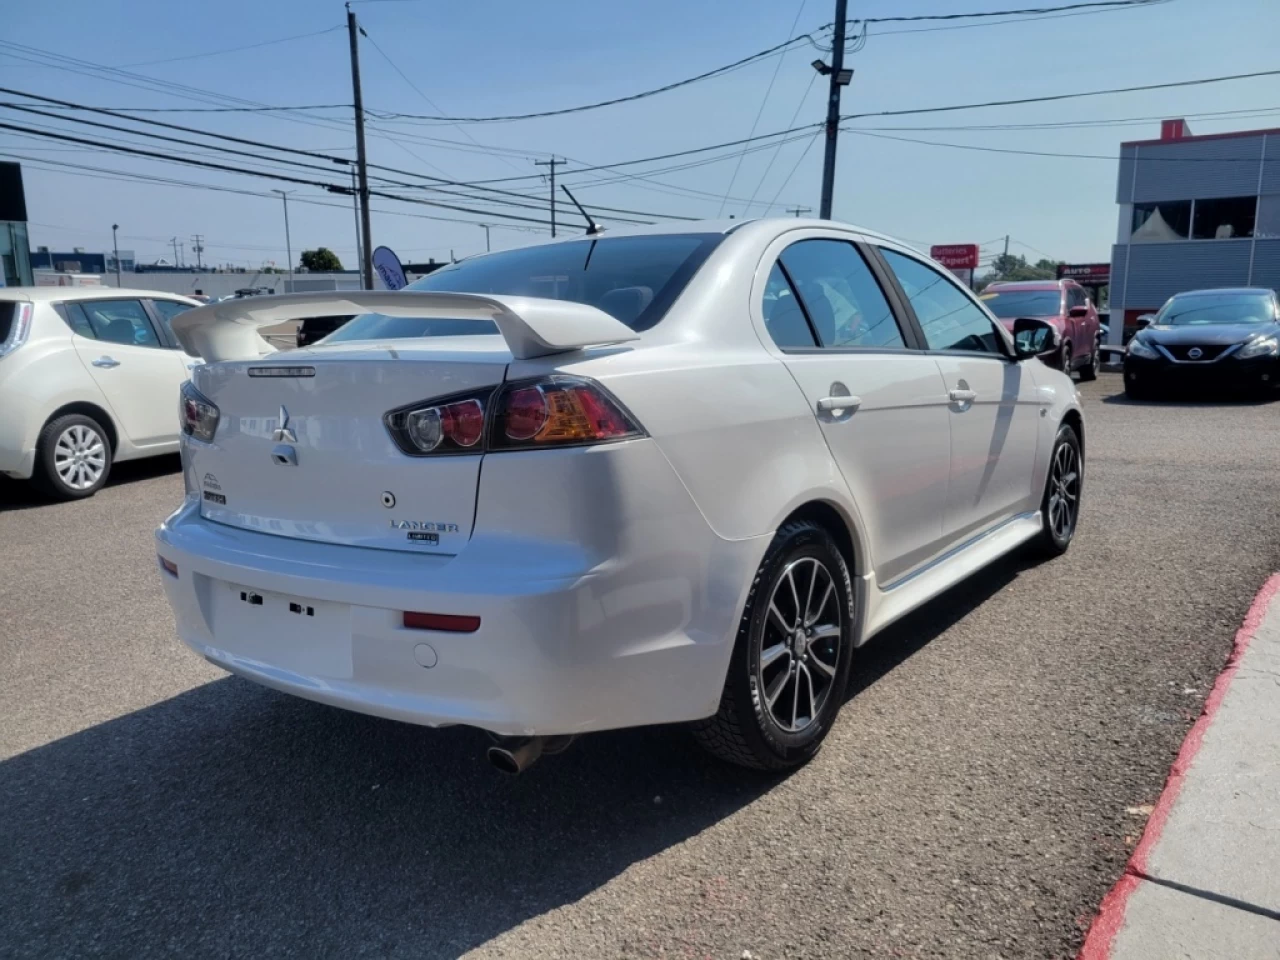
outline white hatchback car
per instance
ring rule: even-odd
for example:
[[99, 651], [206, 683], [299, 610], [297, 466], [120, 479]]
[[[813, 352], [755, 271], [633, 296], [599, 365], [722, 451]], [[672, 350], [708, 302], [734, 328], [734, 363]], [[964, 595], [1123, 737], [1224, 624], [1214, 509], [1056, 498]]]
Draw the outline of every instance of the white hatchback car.
[[196, 301], [171, 294], [109, 288], [0, 288], [0, 475], [30, 480], [47, 494], [64, 500], [92, 496], [106, 481], [113, 462], [173, 452], [178, 450], [179, 422], [174, 410], [180, 384], [187, 379], [192, 361], [182, 351], [168, 324], [177, 314], [201, 305]]
[[[702, 744], [735, 763], [776, 770], [808, 760], [832, 725], [845, 693], [853, 650], [892, 621], [1028, 540], [1051, 552], [1065, 551], [1077, 527], [1085, 432], [1074, 383], [1033, 358], [1054, 344], [1052, 327], [1026, 320], [1015, 338], [939, 265], [883, 236], [829, 222], [786, 219], [655, 228], [576, 239], [477, 257], [443, 268], [400, 292], [288, 295], [218, 303], [179, 316], [173, 329], [190, 354], [206, 357], [184, 389], [184, 504], [156, 531], [161, 575], [183, 641], [217, 665], [265, 685], [339, 707], [426, 725], [470, 724], [500, 736], [490, 758], [515, 772], [578, 732], [689, 721]], [[362, 314], [315, 346], [265, 358], [254, 328], [314, 314]]]

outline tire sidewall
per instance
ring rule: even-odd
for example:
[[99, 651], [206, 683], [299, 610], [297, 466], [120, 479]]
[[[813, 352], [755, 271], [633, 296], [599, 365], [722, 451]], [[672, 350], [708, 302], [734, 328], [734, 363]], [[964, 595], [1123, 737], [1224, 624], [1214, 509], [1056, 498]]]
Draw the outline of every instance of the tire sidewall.
[[[1068, 424], [1064, 424], [1059, 427], [1051, 452], [1042, 505], [1042, 511], [1045, 533], [1053, 548], [1060, 552], [1066, 551], [1073, 539], [1078, 528], [1083, 502], [1085, 480], [1084, 459], [1078, 436], [1073, 428]], [[1078, 486], [1076, 512], [1068, 535], [1065, 539], [1059, 537], [1053, 532], [1049, 517], [1049, 504], [1051, 489], [1053, 465], [1060, 448], [1065, 443], [1070, 444], [1075, 451], [1077, 463]]]
[[[847, 565], [830, 536], [817, 525], [804, 524], [797, 530], [790, 531], [772, 545], [763, 562], [750, 607], [741, 625], [735, 651], [732, 682], [738, 686], [739, 703], [748, 704], [755, 722], [745, 726], [755, 752], [769, 756], [780, 766], [792, 766], [806, 761], [816, 753], [838, 714], [845, 698], [851, 666], [855, 608], [851, 580]], [[830, 693], [817, 718], [801, 732], [792, 734], [782, 730], [769, 714], [756, 680], [761, 648], [761, 638], [767, 621], [769, 602], [787, 564], [806, 557], [818, 558], [833, 576], [842, 613], [842, 633], [836, 670]]]
[[[65, 500], [86, 498], [98, 492], [108, 480], [113, 464], [113, 452], [108, 434], [97, 420], [82, 414], [72, 414], [52, 420], [42, 431], [38, 450], [39, 476], [40, 486], [52, 495]], [[104, 465], [102, 473], [93, 485], [84, 489], [78, 489], [68, 486], [57, 471], [55, 460], [55, 449], [58, 438], [69, 428], [78, 425], [86, 426], [97, 435], [104, 447]]]

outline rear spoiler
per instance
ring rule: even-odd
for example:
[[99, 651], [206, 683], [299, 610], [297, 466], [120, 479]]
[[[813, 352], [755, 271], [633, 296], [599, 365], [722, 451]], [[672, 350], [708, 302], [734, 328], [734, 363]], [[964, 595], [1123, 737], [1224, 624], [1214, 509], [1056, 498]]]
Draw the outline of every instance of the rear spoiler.
[[639, 335], [617, 319], [595, 307], [575, 302], [541, 298], [426, 291], [328, 291], [242, 298], [217, 302], [184, 312], [172, 319], [171, 327], [187, 354], [209, 361], [256, 359], [275, 350], [256, 332], [261, 327], [319, 316], [377, 313], [391, 316], [418, 317], [495, 322], [515, 359], [526, 359], [575, 350], [583, 347], [639, 339]]

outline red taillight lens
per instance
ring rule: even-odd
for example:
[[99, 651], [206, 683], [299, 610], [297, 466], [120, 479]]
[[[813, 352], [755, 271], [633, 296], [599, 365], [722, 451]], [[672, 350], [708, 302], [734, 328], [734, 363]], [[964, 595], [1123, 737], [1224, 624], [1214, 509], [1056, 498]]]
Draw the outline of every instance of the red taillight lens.
[[177, 564], [167, 559], [162, 556], [158, 556], [159, 564], [163, 571], [176, 578], [179, 576]]
[[403, 625], [407, 628], [463, 633], [473, 633], [477, 631], [481, 622], [479, 617], [473, 616], [439, 614], [405, 611], [403, 615]]
[[220, 415], [218, 407], [199, 392], [190, 381], [185, 381], [180, 388], [180, 421], [183, 432], [188, 436], [207, 443], [212, 441], [216, 431]]
[[628, 438], [643, 434], [638, 425], [602, 387], [589, 380], [566, 377], [551, 377], [532, 384], [520, 385], [504, 391], [498, 398], [490, 444], [493, 449], [536, 448], [559, 445], [580, 445]]
[[532, 381], [518, 382], [469, 394], [446, 397], [388, 413], [384, 419], [393, 440], [404, 453], [414, 456], [473, 453], [519, 449], [538, 449], [559, 445], [580, 445], [620, 440], [644, 435], [638, 424], [602, 386], [585, 378], [557, 375]]

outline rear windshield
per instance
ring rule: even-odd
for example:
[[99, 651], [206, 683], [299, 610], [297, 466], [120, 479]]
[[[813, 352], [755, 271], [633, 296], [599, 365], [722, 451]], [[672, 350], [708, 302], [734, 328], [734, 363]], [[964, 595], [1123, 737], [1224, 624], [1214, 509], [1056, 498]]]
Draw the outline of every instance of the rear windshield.
[[[667, 235], [592, 238], [489, 254], [446, 266], [409, 285], [407, 289], [536, 297], [569, 301], [595, 306], [638, 332], [656, 325], [702, 263], [723, 238], [723, 234], [673, 234]], [[463, 320], [392, 317], [373, 313], [360, 315], [328, 338], [326, 342], [497, 333], [495, 324]]]
[[1173, 298], [1163, 307], [1155, 320], [1155, 324], [1182, 325], [1237, 323], [1263, 323], [1272, 321], [1274, 317], [1272, 298], [1268, 293], [1226, 293]]
[[988, 291], [980, 296], [986, 306], [998, 317], [1004, 319], [1014, 319], [1020, 317], [1039, 317], [1060, 315], [1061, 309], [1061, 293], [1056, 290], [1010, 290], [1008, 291]]

